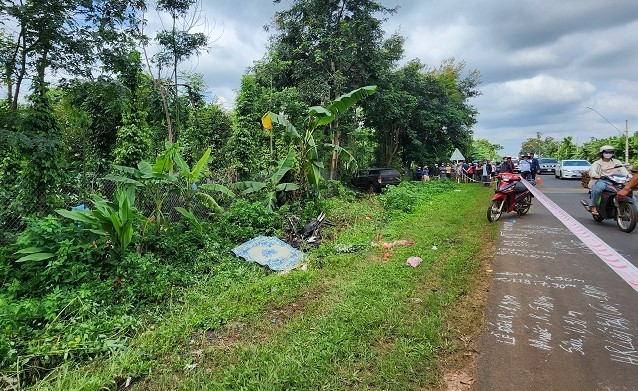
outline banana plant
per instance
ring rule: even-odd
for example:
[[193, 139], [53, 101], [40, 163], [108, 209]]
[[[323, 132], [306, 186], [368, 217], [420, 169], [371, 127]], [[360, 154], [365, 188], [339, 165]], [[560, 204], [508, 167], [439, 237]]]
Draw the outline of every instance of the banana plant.
[[298, 190], [299, 188], [298, 184], [286, 182], [280, 183], [284, 176], [293, 168], [297, 158], [297, 154], [294, 149], [290, 149], [287, 156], [279, 161], [276, 169], [269, 178], [262, 182], [252, 181], [235, 182], [234, 187], [243, 194], [249, 194], [264, 191], [266, 192], [264, 201], [269, 211], [274, 211], [276, 207], [277, 193]]
[[[269, 122], [282, 125], [288, 133], [299, 140], [299, 144], [297, 150], [297, 155], [299, 171], [299, 176], [310, 187], [316, 189], [323, 179], [321, 172], [324, 167], [319, 155], [316, 140], [315, 142], [314, 133], [317, 128], [331, 123], [337, 119], [346, 112], [359, 101], [364, 98], [375, 93], [378, 88], [375, 86], [366, 86], [354, 90], [337, 98], [331, 103], [327, 107], [317, 106], [310, 107], [305, 121], [306, 125], [303, 136], [285, 116], [270, 112], [267, 112], [262, 119], [264, 126]], [[338, 153], [344, 153], [349, 157], [350, 161], [354, 160], [351, 154], [343, 148], [330, 143], [325, 143], [324, 146], [330, 148]]]
[[[231, 197], [236, 196], [231, 190], [221, 184], [204, 184], [197, 187], [196, 183], [200, 178], [211, 154], [210, 147], [191, 169], [181, 155], [178, 143], [171, 143], [167, 141], [165, 151], [157, 157], [154, 164], [143, 161], [138, 164], [137, 168], [120, 166], [114, 167], [119, 171], [129, 176], [111, 175], [104, 177], [120, 183], [141, 187], [150, 192], [154, 201], [154, 212], [147, 217], [147, 221], [157, 221], [160, 227], [168, 230], [168, 219], [163, 211], [164, 203], [170, 193], [177, 193], [184, 201], [184, 207], [177, 207], [174, 209], [187, 219], [196, 229], [201, 230], [201, 225], [194, 215], [191, 210], [191, 204], [194, 199], [198, 199], [206, 208], [221, 212], [221, 208], [212, 196], [197, 189], [211, 190], [221, 192]], [[166, 190], [167, 186], [170, 190]]]

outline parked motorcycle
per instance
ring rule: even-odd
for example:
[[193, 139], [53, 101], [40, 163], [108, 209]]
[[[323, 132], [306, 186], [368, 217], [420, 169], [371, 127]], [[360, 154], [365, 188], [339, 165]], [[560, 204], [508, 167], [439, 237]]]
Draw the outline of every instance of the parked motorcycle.
[[[511, 173], [499, 173], [495, 193], [487, 210], [487, 219], [491, 222], [499, 220], [502, 214], [515, 211], [520, 216], [527, 214], [531, 207], [533, 195], [521, 181], [521, 176]], [[530, 183], [535, 184], [531, 179]]]
[[[617, 197], [617, 192], [623, 188], [630, 178], [629, 176], [621, 175], [609, 175], [604, 177], [610, 181], [611, 185], [606, 188], [602, 193], [600, 203], [597, 205], [598, 215], [592, 215], [595, 221], [601, 222], [607, 219], [614, 219], [618, 227], [621, 231], [629, 233], [633, 231], [638, 222], [638, 214], [635, 208], [632, 191], [630, 191], [627, 197]], [[590, 213], [591, 209], [587, 200], [581, 200], [581, 203]], [[591, 200], [591, 190], [589, 194]]]

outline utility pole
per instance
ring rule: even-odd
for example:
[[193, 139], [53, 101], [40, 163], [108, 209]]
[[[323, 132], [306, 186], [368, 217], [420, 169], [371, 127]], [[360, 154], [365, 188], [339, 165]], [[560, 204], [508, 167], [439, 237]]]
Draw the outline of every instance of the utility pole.
[[626, 120], [625, 123], [625, 164], [629, 164], [629, 145], [628, 126], [628, 120]]
[[[626, 120], [625, 129], [625, 163], [628, 164], [629, 162], [629, 150], [628, 129], [628, 120]], [[596, 113], [616, 129], [622, 137], [622, 132], [610, 121], [604, 116], [600, 113], [594, 108], [590, 106], [588, 106], [584, 107], [595, 112]]]

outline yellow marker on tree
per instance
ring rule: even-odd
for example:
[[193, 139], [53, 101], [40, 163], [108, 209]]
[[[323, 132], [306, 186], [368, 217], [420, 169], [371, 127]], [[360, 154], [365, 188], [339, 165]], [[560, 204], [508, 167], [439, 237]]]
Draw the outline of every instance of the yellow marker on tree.
[[272, 123], [270, 115], [270, 112], [267, 112], [261, 119], [262, 125], [265, 129], [269, 131], [272, 130]]

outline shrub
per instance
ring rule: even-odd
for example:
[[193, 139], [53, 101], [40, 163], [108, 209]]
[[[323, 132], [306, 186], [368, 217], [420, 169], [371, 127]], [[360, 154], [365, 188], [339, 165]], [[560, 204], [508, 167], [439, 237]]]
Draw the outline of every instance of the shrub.
[[[92, 244], [88, 244], [86, 234], [77, 224], [64, 222], [51, 214], [40, 219], [36, 218], [28, 218], [28, 226], [13, 245], [6, 247], [13, 253], [6, 255], [5, 268], [11, 269], [14, 279], [20, 282], [19, 291], [15, 292], [18, 296], [25, 295], [31, 297], [36, 297], [45, 293], [55, 286], [66, 289], [94, 279], [103, 273], [104, 255]], [[21, 254], [15, 253], [25, 249], [39, 249], [44, 253], [52, 254], [49, 258], [36, 259], [30, 259], [18, 262]]]
[[230, 206], [215, 223], [216, 226], [223, 227], [223, 232], [219, 233], [227, 240], [231, 243], [241, 243], [260, 235], [271, 236], [278, 236], [282, 227], [283, 220], [279, 214], [275, 212], [271, 212], [260, 202], [249, 202], [245, 200], [237, 199]]

